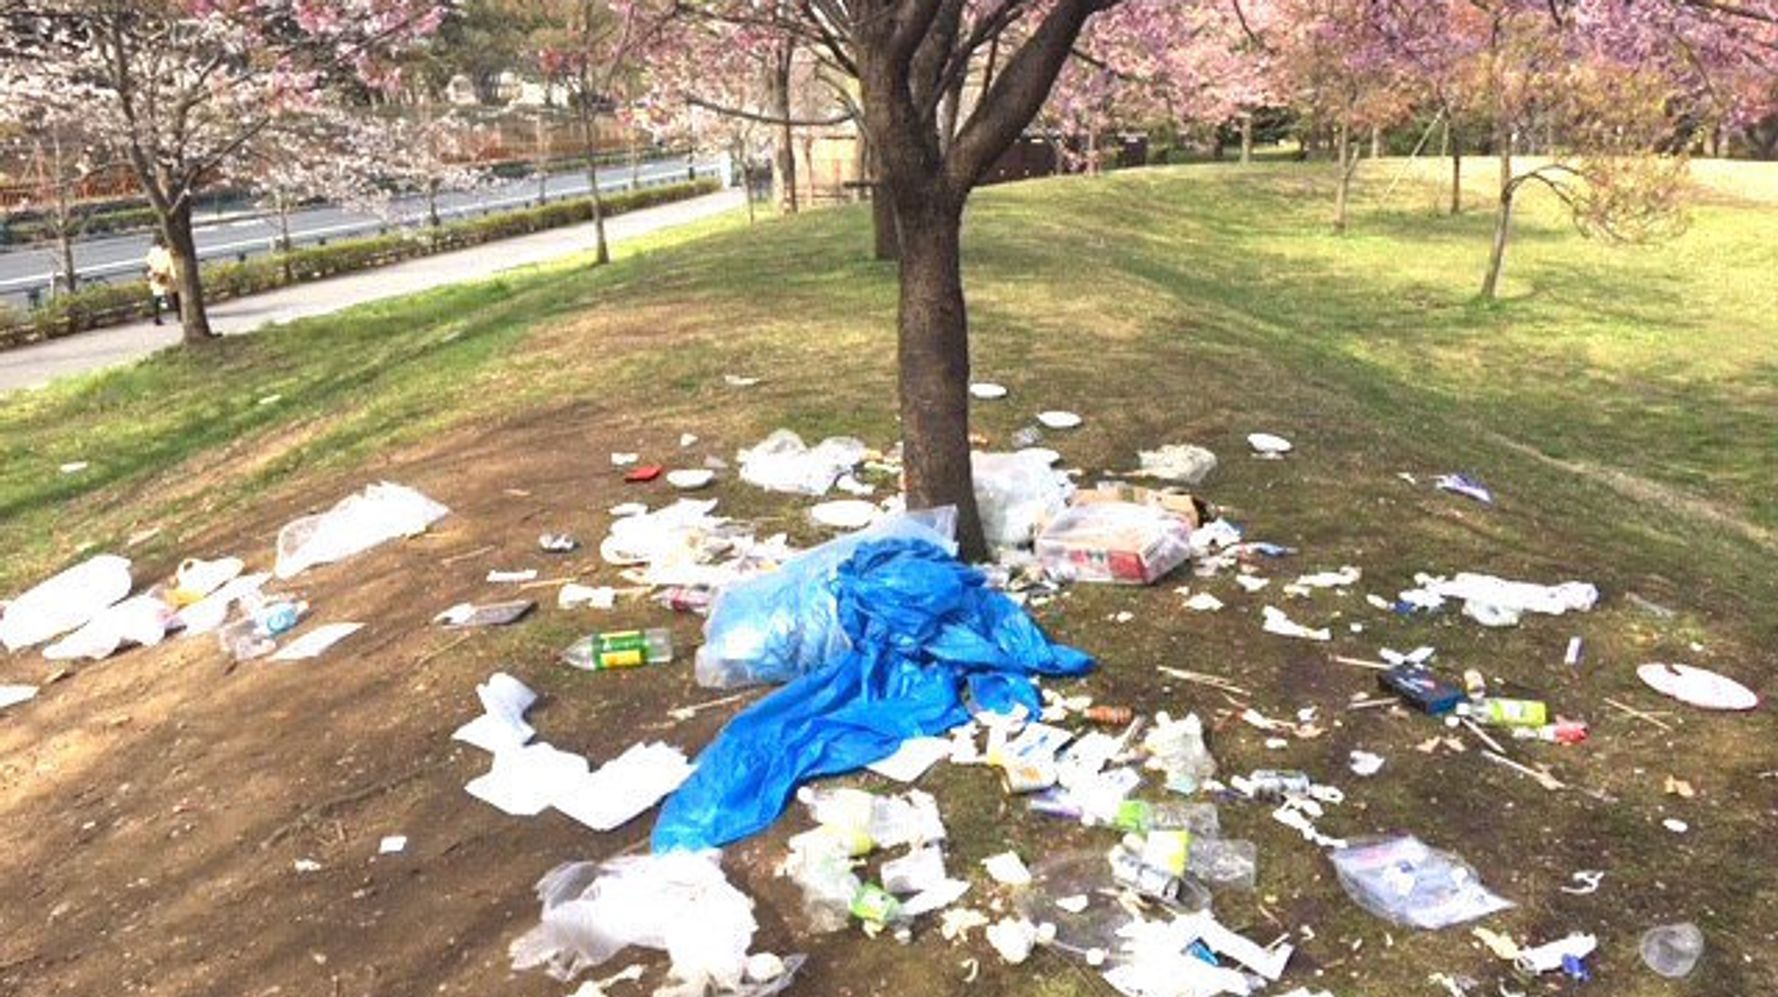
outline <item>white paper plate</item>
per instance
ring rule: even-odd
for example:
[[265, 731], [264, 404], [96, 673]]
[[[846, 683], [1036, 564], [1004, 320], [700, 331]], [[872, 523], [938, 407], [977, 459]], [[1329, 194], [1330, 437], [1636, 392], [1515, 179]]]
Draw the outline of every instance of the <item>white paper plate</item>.
[[1052, 466], [1060, 461], [1061, 456], [1056, 450], [1040, 447], [1030, 447], [1017, 451], [1020, 455], [1028, 454], [1035, 458], [1041, 458], [1048, 464]]
[[1072, 412], [1057, 410], [1051, 410], [1038, 413], [1037, 419], [1044, 427], [1052, 429], [1070, 429], [1082, 425], [1082, 417]]
[[693, 490], [707, 486], [714, 479], [714, 471], [707, 469], [681, 469], [668, 472], [665, 477], [669, 483], [676, 488], [683, 490]]
[[1256, 452], [1262, 454], [1281, 454], [1289, 452], [1293, 449], [1292, 443], [1282, 437], [1273, 434], [1260, 432], [1249, 434], [1247, 440], [1251, 448]]
[[830, 501], [818, 504], [810, 509], [810, 516], [818, 524], [836, 529], [847, 530], [861, 529], [871, 524], [881, 512], [873, 502], [855, 499]]
[[990, 382], [978, 382], [970, 385], [969, 392], [972, 397], [985, 400], [1000, 399], [1007, 395], [1007, 389], [1002, 385]]
[[1682, 664], [1651, 663], [1640, 666], [1637, 671], [1638, 677], [1646, 684], [1657, 691], [1686, 703], [1706, 709], [1743, 711], [1755, 708], [1759, 702], [1758, 696], [1735, 680], [1707, 670]]

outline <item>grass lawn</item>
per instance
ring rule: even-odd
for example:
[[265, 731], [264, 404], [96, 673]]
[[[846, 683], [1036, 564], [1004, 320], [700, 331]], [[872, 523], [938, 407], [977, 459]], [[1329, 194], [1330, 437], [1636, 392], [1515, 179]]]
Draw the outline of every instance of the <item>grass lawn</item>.
[[[1485, 162], [1472, 162], [1466, 214], [1437, 215], [1443, 166], [1363, 163], [1351, 233], [1332, 236], [1330, 166], [1192, 166], [1043, 181], [980, 192], [969, 210], [965, 250], [977, 376], [1008, 385], [1009, 399], [976, 407], [977, 428], [998, 442], [1046, 407], [1082, 412], [1085, 427], [1047, 441], [1088, 472], [1131, 468], [1138, 447], [1203, 442], [1224, 460], [1203, 491], [1256, 536], [1302, 549], [1278, 576], [1358, 564], [1364, 590], [1392, 596], [1419, 571], [1477, 570], [1540, 581], [1593, 580], [1606, 594], [1595, 613], [1488, 632], [1456, 617], [1399, 619], [1333, 593], [1283, 604], [1297, 620], [1336, 628], [1335, 654], [1435, 643], [1447, 668], [1471, 667], [1594, 725], [1586, 745], [1530, 748], [1571, 786], [1552, 794], [1474, 756], [1415, 752], [1440, 727], [1419, 716], [1343, 712], [1371, 677], [1328, 663], [1328, 648], [1261, 634], [1258, 607], [1281, 596], [1203, 582], [1230, 606], [1216, 615], [1186, 612], [1168, 584], [1138, 591], [1081, 586], [1037, 613], [1050, 630], [1101, 659], [1087, 686], [1099, 699], [1211, 714], [1224, 771], [1300, 767], [1348, 790], [1323, 827], [1348, 836], [1404, 829], [1462, 854], [1520, 907], [1487, 923], [1540, 942], [1577, 929], [1601, 934], [1600, 991], [1623, 997], [1675, 992], [1636, 962], [1635, 936], [1656, 922], [1695, 920], [1712, 953], [1685, 993], [1777, 993], [1778, 877], [1744, 847], [1778, 829], [1778, 758], [1771, 715], [1707, 716], [1653, 697], [1630, 674], [1644, 660], [1692, 660], [1769, 690], [1778, 601], [1778, 167], [1700, 163], [1689, 230], [1660, 246], [1606, 246], [1582, 240], [1538, 192], [1523, 199], [1499, 302], [1476, 302], [1490, 227]], [[783, 424], [810, 438], [841, 431], [887, 447], [894, 439], [893, 268], [866, 260], [868, 215], [843, 209], [750, 225], [737, 216], [657, 237], [596, 272], [572, 262], [369, 307], [0, 399], [0, 590], [18, 589], [90, 548], [118, 548], [158, 570], [188, 553], [260, 552], [280, 519], [384, 476], [421, 485], [479, 526], [442, 538], [452, 552], [486, 540], [511, 562], [440, 568], [433, 553], [406, 555], [406, 570], [469, 575], [526, 559], [541, 518], [602, 534], [608, 505], [645, 495], [614, 481], [606, 454], [635, 449], [671, 461], [683, 431], [723, 458]], [[240, 849], [312, 797], [347, 791], [440, 746], [488, 669], [505, 664], [556, 699], [550, 718], [602, 759], [636, 739], [636, 717], [702, 698], [679, 665], [591, 683], [550, 663], [568, 635], [604, 623], [557, 613], [464, 647], [433, 645], [422, 624], [458, 584], [427, 577], [422, 605], [385, 571], [373, 607], [407, 625], [377, 646], [374, 698], [335, 703], [334, 728], [305, 715], [293, 734], [231, 739], [264, 770], [308, 772], [264, 789], [263, 807], [162, 885], [198, 886], [271, 861]], [[477, 813], [458, 788], [480, 762], [448, 758], [405, 788], [295, 837], [318, 855], [423, 813], [452, 841], [447, 912], [437, 884], [386, 885], [357, 959], [342, 965], [326, 925], [278, 932], [282, 908], [250, 906], [270, 934], [252, 982], [308, 993], [313, 951], [335, 951], [335, 992], [560, 992], [503, 976], [504, 943], [534, 917], [528, 886], [554, 860], [609, 853], [640, 839], [646, 827], [603, 839]], [[1323, 857], [1254, 807], [1228, 806], [1224, 826], [1260, 844], [1260, 890], [1218, 902], [1219, 915], [1263, 941], [1308, 925], [1291, 980], [1352, 995], [1430, 993], [1429, 972], [1511, 980], [1466, 934], [1389, 930], [1343, 898]], [[962, 952], [924, 931], [912, 952], [886, 940], [800, 937], [793, 893], [769, 875], [790, 820], [734, 857], [777, 949], [812, 952], [806, 993], [1099, 993], [1105, 988], [1051, 956], [1007, 970], [979, 943]], [[222, 694], [164, 665], [126, 678], [160, 651], [134, 653], [45, 691], [69, 723], [130, 709], [128, 695], [154, 690], [133, 716], [326, 695], [292, 678], [237, 673]], [[941, 768], [930, 778], [951, 823], [953, 869], [1010, 845], [1027, 854], [1109, 843], [1009, 805], [984, 772]], [[63, 804], [72, 786], [122, 781], [134, 727], [97, 729], [54, 766], [0, 771], [1, 830], [23, 834], [26, 818], [80, 822]], [[1331, 731], [1279, 753], [1202, 689], [1164, 684], [1157, 663], [1230, 675], [1273, 717], [1315, 705]], [[125, 958], [88, 946], [65, 980], [137, 979], [143, 959], [184, 966], [181, 946], [153, 932]], [[730, 514], [814, 539], [794, 502], [725, 479], [714, 491]], [[49, 926], [0, 948], [0, 983], [58, 978], [34, 952], [73, 928]], [[1430, 490], [1433, 475], [1468, 470], [1496, 491], [1492, 508]], [[1246, 459], [1243, 436], [1260, 429], [1290, 437], [1299, 451], [1282, 464]], [[1391, 759], [1369, 782], [1346, 772], [1346, 752], [1361, 746]], [[1666, 732], [1614, 712], [1605, 697], [1671, 712]], [[180, 992], [229, 992], [242, 978], [193, 971]], [[349, 906], [357, 880], [343, 874], [305, 902]], [[346, 716], [360, 718], [348, 766], [326, 742]], [[1576, 869], [1608, 871], [1598, 895], [1558, 891]], [[4, 681], [30, 680], [41, 660], [0, 660]], [[181, 939], [231, 931], [194, 912]], [[1570, 634], [1586, 639], [1582, 668], [1559, 664]], [[354, 578], [332, 573], [315, 583], [349, 601]], [[28, 751], [35, 738], [14, 724], [0, 750]], [[1699, 789], [1685, 801], [1661, 791], [1670, 773]], [[368, 943], [400, 924], [424, 926], [381, 948]], [[960, 981], [966, 955], [984, 963], [974, 989]], [[762, 377], [752, 390], [726, 387], [723, 373]]]

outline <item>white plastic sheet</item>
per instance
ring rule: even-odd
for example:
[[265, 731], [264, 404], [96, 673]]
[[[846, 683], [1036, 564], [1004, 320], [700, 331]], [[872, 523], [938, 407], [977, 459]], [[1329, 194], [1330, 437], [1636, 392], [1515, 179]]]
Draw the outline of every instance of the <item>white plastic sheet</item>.
[[129, 559], [109, 554], [97, 556], [63, 571], [28, 591], [9, 604], [0, 618], [0, 641], [9, 652], [32, 646], [81, 627], [128, 595], [132, 587]]
[[1019, 451], [1010, 453], [975, 452], [971, 456], [973, 485], [985, 538], [993, 547], [1025, 547], [1031, 544], [1042, 525], [1063, 511], [1071, 486], [1066, 476], [1053, 471], [1044, 454], [1034, 451]]
[[313, 566], [340, 561], [393, 539], [418, 535], [450, 511], [416, 490], [401, 485], [384, 482], [368, 486], [363, 492], [345, 498], [325, 513], [300, 518], [284, 526], [278, 536], [275, 575], [286, 580]]
[[126, 644], [153, 646], [162, 640], [174, 615], [173, 610], [155, 596], [141, 595], [123, 601], [102, 611], [77, 630], [44, 649], [45, 657], [52, 660], [69, 660], [81, 658], [100, 660], [114, 653]]
[[815, 496], [824, 495], [840, 475], [852, 469], [862, 460], [867, 449], [863, 442], [850, 437], [829, 437], [811, 448], [793, 431], [778, 429], [752, 448], [737, 453], [740, 478], [765, 490]]

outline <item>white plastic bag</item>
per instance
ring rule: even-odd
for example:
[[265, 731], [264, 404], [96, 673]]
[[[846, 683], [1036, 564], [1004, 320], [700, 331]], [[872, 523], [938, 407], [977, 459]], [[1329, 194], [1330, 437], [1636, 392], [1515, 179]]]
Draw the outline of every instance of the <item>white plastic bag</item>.
[[345, 498], [323, 514], [300, 518], [284, 526], [278, 535], [275, 574], [280, 579], [288, 579], [313, 566], [340, 561], [393, 539], [418, 535], [450, 511], [416, 490], [401, 485], [384, 482], [368, 486], [363, 492]]
[[81, 627], [130, 594], [132, 583], [129, 559], [109, 554], [97, 556], [63, 571], [28, 591], [9, 604], [0, 620], [0, 641], [9, 652], [32, 646]]
[[737, 452], [741, 479], [767, 490], [816, 496], [825, 494], [840, 475], [852, 469], [862, 460], [867, 448], [862, 441], [848, 437], [830, 437], [809, 448], [797, 434], [786, 429], [774, 431], [753, 448]]
[[[762, 997], [773, 983], [749, 987], [746, 977], [748, 950], [756, 927], [751, 900], [730, 884], [719, 866], [720, 851], [680, 851], [616, 858], [602, 865], [582, 861], [558, 866], [540, 881], [536, 890], [544, 908], [540, 925], [513, 942], [510, 951], [515, 971], [544, 965], [551, 976], [566, 981], [632, 945], [665, 950], [671, 961], [668, 984], [656, 991], [657, 997], [719, 993], [744, 993]], [[785, 977], [795, 970], [787, 958]]]
[[986, 541], [993, 547], [1026, 547], [1031, 545], [1039, 528], [1046, 522], [1063, 511], [1070, 486], [1067, 478], [1051, 469], [1047, 455], [1036, 451], [1020, 451], [1011, 453], [976, 452], [971, 455], [973, 486]]
[[173, 610], [159, 599], [149, 595], [141, 595], [123, 601], [104, 610], [79, 629], [46, 648], [43, 655], [50, 660], [70, 660], [80, 658], [100, 660], [114, 653], [125, 643], [152, 647], [160, 642], [174, 616]]

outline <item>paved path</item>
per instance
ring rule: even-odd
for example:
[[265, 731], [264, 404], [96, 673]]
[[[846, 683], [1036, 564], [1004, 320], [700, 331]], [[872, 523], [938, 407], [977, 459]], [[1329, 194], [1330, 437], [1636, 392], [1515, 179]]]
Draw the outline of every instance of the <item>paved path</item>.
[[[506, 269], [532, 265], [594, 248], [594, 232], [591, 223], [531, 234], [312, 283], [300, 284], [213, 305], [209, 313], [213, 329], [227, 336], [252, 332], [266, 325], [334, 312], [351, 306], [487, 276]], [[39, 386], [54, 379], [138, 359], [178, 341], [180, 334], [175, 322], [159, 327], [144, 321], [79, 334], [0, 352], [0, 392]], [[742, 205], [742, 192], [730, 190], [619, 215], [607, 221], [607, 237], [612, 244], [710, 217]]]
[[[372, 233], [397, 225], [417, 227], [425, 223], [425, 198], [410, 196], [396, 199], [381, 216], [329, 205], [300, 209], [290, 215], [292, 241], [296, 246]], [[584, 172], [574, 171], [546, 178], [502, 181], [471, 191], [441, 193], [436, 201], [443, 220], [536, 204], [540, 196], [552, 201], [584, 195], [590, 188]], [[275, 220], [268, 217], [238, 216], [198, 220], [194, 228], [200, 260], [262, 255], [270, 250], [279, 233]], [[150, 236], [140, 233], [82, 239], [76, 246], [77, 267], [85, 283], [140, 277]], [[29, 291], [45, 292], [59, 264], [52, 244], [0, 250], [0, 298], [20, 307], [27, 305]], [[633, 180], [644, 186], [686, 180], [689, 164], [680, 157], [639, 163]], [[601, 171], [601, 191], [615, 193], [629, 188], [633, 179], [628, 167], [608, 167]], [[698, 176], [716, 176], [721, 170], [716, 160], [697, 163]]]

